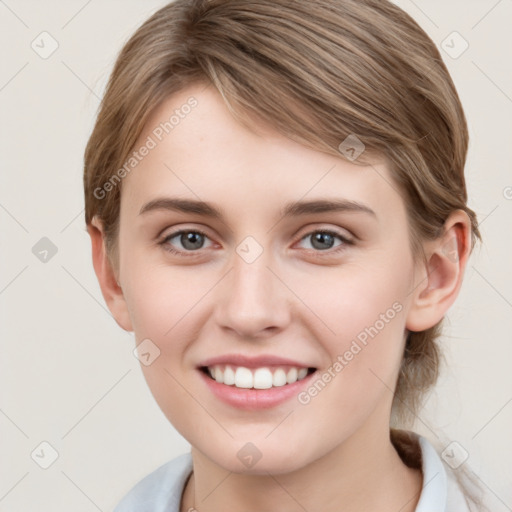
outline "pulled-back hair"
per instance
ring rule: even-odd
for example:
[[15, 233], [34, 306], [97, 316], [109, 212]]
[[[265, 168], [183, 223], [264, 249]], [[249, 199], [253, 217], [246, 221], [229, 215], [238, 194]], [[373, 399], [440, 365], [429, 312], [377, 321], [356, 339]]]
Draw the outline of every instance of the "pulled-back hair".
[[[415, 258], [423, 258], [422, 243], [442, 235], [444, 222], [452, 211], [462, 209], [469, 216], [472, 230], [471, 249], [480, 237], [475, 213], [468, 207], [464, 171], [468, 142], [467, 122], [455, 86], [435, 44], [414, 20], [400, 8], [384, 0], [177, 0], [160, 9], [141, 26], [123, 47], [110, 77], [94, 128], [87, 145], [84, 164], [85, 220], [88, 226], [95, 215], [103, 222], [107, 251], [115, 268], [118, 260], [117, 243], [122, 182], [101, 196], [98, 191], [125, 163], [152, 112], [169, 96], [191, 85], [201, 83], [213, 85], [219, 92], [233, 116], [250, 130], [253, 119], [261, 120], [292, 139], [311, 148], [344, 158], [339, 146], [350, 134], [364, 143], [365, 151], [354, 163], [368, 164], [375, 155], [387, 162], [396, 188], [404, 200], [408, 214], [411, 249]], [[392, 426], [410, 424], [424, 400], [425, 394], [437, 380], [441, 355], [436, 340], [442, 331], [441, 322], [424, 331], [408, 333], [392, 407]], [[395, 431], [394, 442], [398, 445], [402, 438]]]

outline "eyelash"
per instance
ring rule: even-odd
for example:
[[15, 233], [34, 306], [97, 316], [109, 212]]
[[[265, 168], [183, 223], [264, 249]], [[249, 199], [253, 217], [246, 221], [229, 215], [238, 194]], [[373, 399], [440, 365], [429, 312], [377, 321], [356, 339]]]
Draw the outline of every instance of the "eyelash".
[[[187, 257], [194, 257], [199, 256], [199, 250], [195, 251], [182, 251], [174, 249], [167, 242], [178, 235], [186, 233], [195, 233], [203, 236], [209, 238], [205, 232], [199, 229], [185, 229], [176, 231], [165, 236], [165, 238], [157, 243], [166, 251], [175, 255]], [[322, 233], [331, 235], [338, 238], [343, 242], [336, 248], [331, 250], [329, 249], [323, 251], [311, 249], [307, 249], [314, 252], [316, 256], [323, 257], [322, 253], [325, 253], [330, 256], [335, 255], [345, 250], [347, 245], [354, 245], [354, 242], [337, 232], [329, 229], [317, 229], [308, 233], [299, 239], [300, 241], [316, 233]]]

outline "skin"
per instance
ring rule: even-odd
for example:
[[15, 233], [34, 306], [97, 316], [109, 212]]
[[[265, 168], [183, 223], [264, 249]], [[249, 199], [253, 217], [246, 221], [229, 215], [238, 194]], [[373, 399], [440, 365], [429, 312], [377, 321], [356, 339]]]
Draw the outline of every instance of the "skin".
[[[152, 115], [135, 147], [140, 147], [154, 128], [193, 95], [199, 104], [153, 149], [122, 182], [118, 261], [112, 265], [105, 251], [101, 222], [96, 217], [88, 229], [92, 242], [93, 263], [106, 303], [120, 327], [135, 334], [137, 344], [149, 337], [161, 352], [150, 366], [140, 365], [152, 393], [167, 418], [191, 445], [194, 469], [183, 494], [181, 510], [224, 511], [298, 510], [407, 512], [415, 509], [422, 486], [422, 473], [405, 466], [389, 440], [389, 422], [393, 392], [408, 330], [421, 331], [439, 322], [459, 292], [469, 252], [470, 224], [467, 215], [459, 209], [447, 219], [445, 234], [438, 240], [424, 243], [428, 265], [414, 261], [410, 248], [406, 210], [384, 161], [365, 167], [304, 147], [256, 121], [251, 132], [235, 121], [214, 88], [193, 85], [167, 99]], [[322, 374], [349, 348], [356, 336], [398, 302], [402, 308], [315, 398], [305, 405], [294, 398], [268, 410], [242, 411], [220, 401], [208, 389], [195, 366], [205, 359], [224, 353], [272, 354], [307, 362]], [[363, 203], [376, 212], [325, 212], [281, 219], [279, 213], [285, 202], [327, 198], [342, 198]], [[166, 210], [138, 214], [143, 204], [164, 195], [214, 203], [223, 213], [223, 220]], [[170, 254], [158, 242], [179, 229], [202, 229], [207, 235], [194, 257]], [[254, 238], [264, 251], [254, 262], [248, 264], [235, 250], [248, 235]], [[333, 230], [355, 243], [345, 245], [337, 237], [331, 241], [332, 248], [319, 249], [311, 235], [323, 229]], [[253, 466], [247, 469], [236, 454], [248, 441], [255, 445], [263, 457]], [[166, 245], [187, 253], [179, 236], [167, 240]]]

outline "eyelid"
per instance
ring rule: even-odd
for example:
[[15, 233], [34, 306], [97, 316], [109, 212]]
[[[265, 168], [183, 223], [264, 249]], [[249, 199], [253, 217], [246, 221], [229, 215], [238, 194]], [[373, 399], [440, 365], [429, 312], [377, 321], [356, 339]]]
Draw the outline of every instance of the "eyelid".
[[317, 232], [325, 232], [330, 233], [339, 237], [346, 241], [347, 243], [356, 241], [357, 237], [350, 232], [346, 229], [342, 228], [323, 225], [308, 226], [304, 231], [300, 230], [303, 234], [299, 236], [298, 241], [300, 241], [307, 236]]
[[[181, 227], [184, 223], [179, 223], [176, 225], [171, 225], [167, 224], [164, 228], [159, 231], [155, 238], [157, 239], [166, 238], [171, 235], [175, 235], [181, 232], [186, 231], [195, 231], [207, 234], [206, 232], [210, 229], [200, 224], [195, 224], [192, 222], [192, 226]], [[170, 232], [166, 235], [163, 234], [168, 231]]]

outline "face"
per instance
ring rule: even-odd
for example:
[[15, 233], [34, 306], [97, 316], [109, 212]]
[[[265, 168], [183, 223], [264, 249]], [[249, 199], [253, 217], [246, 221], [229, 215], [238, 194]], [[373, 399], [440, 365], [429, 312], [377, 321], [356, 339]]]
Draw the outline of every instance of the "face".
[[[221, 98], [213, 89], [194, 85], [172, 96], [154, 112], [136, 146], [153, 146], [122, 182], [119, 240], [119, 277], [130, 321], [137, 343], [145, 343], [146, 361], [141, 366], [153, 396], [171, 423], [200, 452], [229, 471], [286, 473], [305, 466], [358, 436], [387, 432], [392, 395], [403, 350], [414, 271], [405, 206], [383, 161], [365, 167], [302, 146], [260, 124], [254, 133], [233, 120]], [[162, 130], [177, 109], [172, 129]], [[254, 467], [246, 461], [261, 455]]]

